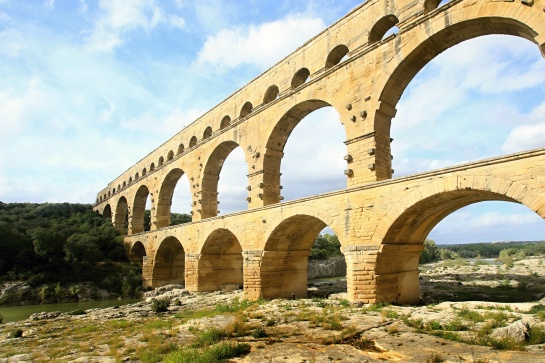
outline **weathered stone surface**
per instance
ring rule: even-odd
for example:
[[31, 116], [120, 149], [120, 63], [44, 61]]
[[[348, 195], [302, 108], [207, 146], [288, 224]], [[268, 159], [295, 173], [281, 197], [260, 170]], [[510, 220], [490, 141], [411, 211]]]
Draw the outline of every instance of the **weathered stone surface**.
[[324, 260], [314, 260], [309, 261], [308, 268], [307, 276], [308, 280], [316, 279], [321, 278], [333, 277], [346, 276], [346, 263], [344, 257], [335, 257]]
[[[463, 41], [489, 34], [511, 34], [531, 40], [543, 49], [545, 42], [544, 0], [534, 0], [533, 6], [493, 0], [456, 0], [437, 8], [440, 1], [426, 0], [379, 0], [365, 2], [178, 133], [110, 183], [97, 194], [95, 210], [111, 220], [119, 230], [128, 230], [126, 249], [132, 261], [142, 262], [144, 285], [154, 287], [175, 283], [182, 284], [190, 291], [214, 291], [227, 284], [242, 285], [247, 298], [306, 296], [307, 264], [308, 253], [315, 237], [324, 227], [330, 226], [338, 237], [347, 263], [347, 295], [350, 300], [366, 302], [387, 301], [405, 304], [418, 302], [418, 259], [424, 239], [439, 221], [460, 208], [477, 202], [495, 200], [521, 203], [545, 218], [545, 148], [466, 164], [392, 180], [390, 128], [398, 100], [412, 78], [436, 55]], [[327, 105], [337, 109], [346, 133], [347, 189], [281, 204], [280, 167], [287, 139], [300, 120], [310, 113]], [[236, 147], [241, 147], [248, 165], [247, 194], [248, 210], [218, 218], [218, 181], [223, 161]], [[175, 187], [183, 173], [189, 178], [192, 203], [193, 223], [169, 228], [170, 207]], [[145, 202], [151, 196], [151, 231], [143, 233]], [[398, 34], [383, 38], [387, 30], [395, 25], [400, 29]]]

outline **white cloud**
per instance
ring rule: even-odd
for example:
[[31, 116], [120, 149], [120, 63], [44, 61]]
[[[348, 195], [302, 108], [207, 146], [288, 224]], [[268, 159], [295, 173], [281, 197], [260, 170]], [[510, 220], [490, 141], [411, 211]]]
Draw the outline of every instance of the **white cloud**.
[[93, 31], [86, 40], [86, 46], [89, 50], [101, 52], [110, 52], [125, 43], [125, 37], [127, 33], [140, 29], [149, 31], [161, 24], [166, 23], [179, 28], [183, 23], [183, 18], [172, 15], [169, 19], [165, 16], [164, 12], [160, 6], [156, 5], [154, 0], [134, 0], [130, 1], [118, 0], [100, 0], [99, 5], [101, 12], [99, 19], [95, 22]]
[[144, 131], [153, 133], [168, 138], [172, 136], [194, 121], [205, 112], [204, 110], [198, 109], [189, 109], [185, 111], [178, 108], [176, 108], [167, 115], [163, 117], [156, 115], [158, 114], [147, 113], [135, 118], [123, 120], [119, 123], [122, 129], [134, 131]]
[[504, 152], [509, 153], [541, 147], [545, 147], [545, 121], [537, 124], [520, 126], [512, 130], [503, 144], [502, 149]]
[[80, 4], [80, 10], [82, 13], [86, 13], [88, 9], [88, 5], [85, 0], [79, 0]]
[[185, 20], [181, 17], [176, 15], [171, 15], [169, 19], [170, 26], [181, 29], [185, 28], [186, 22], [185, 24]]
[[55, 8], [55, 0], [45, 0], [44, 3], [45, 7], [52, 10], [53, 9]]
[[252, 65], [262, 69], [269, 67], [291, 52], [311, 37], [315, 35], [326, 26], [321, 19], [295, 15], [291, 15], [283, 19], [258, 25], [242, 26], [222, 30], [214, 36], [208, 37], [204, 45], [198, 54], [196, 64], [212, 66], [216, 70], [218, 65], [222, 72], [243, 65]]
[[20, 53], [25, 47], [24, 41], [23, 37], [20, 32], [11, 28], [9, 28], [0, 32], [0, 53], [9, 57], [16, 58], [20, 55]]

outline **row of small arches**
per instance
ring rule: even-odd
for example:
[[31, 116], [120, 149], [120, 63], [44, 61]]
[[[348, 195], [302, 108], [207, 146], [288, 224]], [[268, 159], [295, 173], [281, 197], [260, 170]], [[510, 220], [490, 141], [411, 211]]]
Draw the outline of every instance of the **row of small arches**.
[[[371, 29], [369, 33], [369, 44], [377, 43], [383, 39], [394, 29], [399, 30], [396, 26], [399, 22], [398, 18], [394, 14], [390, 14], [379, 19]], [[331, 68], [337, 65], [347, 58], [349, 53], [349, 48], [343, 44], [339, 44], [330, 51], [326, 59], [325, 65], [325, 69]], [[309, 80], [310, 72], [308, 68], [304, 67], [295, 72], [291, 82], [291, 89], [293, 90], [304, 84]], [[267, 88], [263, 98], [263, 105], [267, 104], [277, 99], [280, 93], [278, 86], [272, 85]], [[125, 188], [133, 182], [132, 176], [128, 182], [124, 182], [104, 195], [99, 197], [97, 202], [101, 202], [117, 192]], [[242, 119], [250, 115], [254, 108], [251, 102], [247, 101], [242, 107], [239, 114], [239, 118]], [[442, 0], [426, 0], [424, 4], [424, 9], [425, 13], [429, 12], [437, 8], [441, 4]], [[232, 121], [230, 116], [226, 115], [221, 120], [219, 129], [222, 130], [228, 127]], [[202, 140], [205, 140], [211, 137], [213, 132], [212, 127], [209, 126], [204, 130]], [[196, 146], [198, 142], [197, 136], [192, 136], [189, 142], [189, 148]], [[171, 162], [174, 158], [174, 153], [171, 149], [167, 155], [166, 162]], [[185, 145], [182, 143], [178, 146], [177, 155], [182, 154], [185, 150]], [[162, 155], [158, 161], [158, 167], [164, 166], [165, 160]], [[155, 171], [155, 163], [150, 164], [149, 171]], [[147, 174], [147, 168], [142, 169], [142, 177]], [[136, 172], [134, 180], [138, 180], [141, 176]]]

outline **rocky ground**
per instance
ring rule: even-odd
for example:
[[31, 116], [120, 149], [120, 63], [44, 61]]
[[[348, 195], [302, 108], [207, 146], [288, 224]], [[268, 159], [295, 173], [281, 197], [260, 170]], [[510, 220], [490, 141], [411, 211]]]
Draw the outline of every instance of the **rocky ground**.
[[[80, 315], [53, 313], [36, 314], [26, 321], [0, 325], [0, 362], [35, 362], [44, 361], [87, 362], [128, 362], [185, 361], [181, 358], [196, 352], [203, 362], [208, 353], [227, 342], [242, 348], [230, 362], [463, 362], [545, 362], [545, 292], [541, 259], [527, 259], [508, 269], [504, 266], [445, 263], [422, 266], [422, 296], [427, 305], [406, 307], [382, 305], [349, 305], [344, 293], [334, 293], [346, 287], [342, 281], [311, 286], [309, 295], [319, 296], [327, 289], [330, 298], [315, 297], [306, 299], [261, 301], [252, 303], [242, 300], [242, 292], [189, 293], [178, 286], [169, 286], [149, 293], [145, 301], [128, 306], [89, 310]], [[158, 304], [152, 300], [169, 302], [168, 311], [157, 313]], [[471, 296], [477, 296], [479, 301], [469, 301]]]

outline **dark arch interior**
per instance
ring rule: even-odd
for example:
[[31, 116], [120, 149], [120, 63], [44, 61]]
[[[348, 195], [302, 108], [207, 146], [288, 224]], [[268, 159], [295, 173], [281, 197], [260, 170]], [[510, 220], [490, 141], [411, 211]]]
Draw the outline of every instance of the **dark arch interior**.
[[137, 263], [141, 265], [143, 264], [143, 257], [147, 256], [146, 251], [144, 246], [141, 242], [137, 241], [132, 247], [129, 255], [129, 259], [133, 262]]
[[131, 223], [132, 233], [140, 233], [149, 230], [150, 228], [149, 224], [146, 226], [144, 222], [145, 218], [144, 219], [145, 214], [146, 202], [148, 200], [149, 192], [148, 188], [144, 185], [139, 187], [135, 196], [134, 204], [132, 210], [132, 221]]
[[105, 219], [110, 221], [111, 223], [112, 217], [112, 211], [110, 206], [109, 204], [104, 207], [104, 209], [102, 215]]
[[243, 284], [243, 262], [242, 249], [238, 240], [234, 234], [228, 230], [224, 229], [220, 229], [213, 232], [206, 240], [201, 251], [201, 256], [199, 260], [199, 274], [198, 291], [213, 291], [225, 289], [235, 289], [242, 288]]
[[209, 139], [207, 138], [211, 137], [212, 133], [212, 129], [210, 126], [206, 128], [203, 134], [203, 139]]
[[114, 227], [123, 234], [127, 234], [128, 211], [128, 206], [127, 201], [125, 197], [121, 197], [118, 202], [115, 213]]
[[185, 252], [183, 246], [177, 238], [173, 237], [167, 237], [160, 245], [155, 256], [153, 268], [153, 274], [151, 286], [154, 288], [170, 284], [184, 284], [185, 280]]
[[374, 25], [370, 31], [369, 36], [369, 43], [375, 43], [382, 40], [387, 31], [393, 27], [399, 22], [398, 18], [394, 15], [387, 15], [382, 18]]
[[227, 115], [223, 117], [220, 124], [220, 129], [224, 129], [229, 126], [231, 122], [231, 118]]
[[253, 107], [252, 103], [248, 102], [246, 102], [241, 109], [240, 114], [240, 118], [243, 118], [247, 116], [252, 112], [253, 108]]
[[265, 93], [263, 101], [264, 105], [273, 101], [278, 97], [279, 91], [278, 87], [275, 85], [271, 85], [267, 90]]
[[349, 53], [349, 49], [346, 45], [340, 44], [331, 50], [326, 60], [325, 68], [327, 69], [332, 67], [340, 63], [343, 58]]
[[292, 90], [304, 84], [308, 79], [310, 75], [310, 71], [306, 68], [300, 68], [295, 74], [292, 79], [291, 86]]
[[194, 135], [190, 140], [189, 147], [193, 147], [194, 146], [197, 144], [197, 139]]
[[184, 152], [184, 145], [181, 143], [178, 147], [177, 153], [178, 155]]

